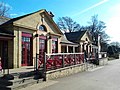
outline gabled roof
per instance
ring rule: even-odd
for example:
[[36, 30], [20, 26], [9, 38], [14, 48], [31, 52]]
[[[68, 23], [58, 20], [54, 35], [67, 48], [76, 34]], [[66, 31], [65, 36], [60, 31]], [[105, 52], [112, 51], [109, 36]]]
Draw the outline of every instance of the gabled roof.
[[11, 19], [8, 21], [0, 25], [1, 26], [9, 24], [12, 24], [16, 21], [28, 16], [39, 12], [42, 13], [44, 13], [54, 26], [59, 32], [59, 33], [63, 35], [63, 34], [60, 30], [56, 24], [53, 20], [51, 16], [49, 14], [45, 9], [40, 9], [42, 10], [39, 10], [35, 12], [28, 14], [18, 17]]
[[78, 31], [74, 32], [66, 33], [65, 34], [68, 40], [75, 43], [79, 43], [79, 42], [84, 34], [87, 32], [85, 31]]
[[73, 45], [77, 45], [79, 44], [68, 41], [65, 35], [63, 35], [61, 39], [61, 43], [60, 41], [61, 44]]
[[23, 18], [27, 16], [31, 15], [40, 11], [43, 11], [41, 10], [28, 14], [14, 18], [13, 18], [2, 24], [2, 25], [9, 24], [13, 23], [13, 22]]

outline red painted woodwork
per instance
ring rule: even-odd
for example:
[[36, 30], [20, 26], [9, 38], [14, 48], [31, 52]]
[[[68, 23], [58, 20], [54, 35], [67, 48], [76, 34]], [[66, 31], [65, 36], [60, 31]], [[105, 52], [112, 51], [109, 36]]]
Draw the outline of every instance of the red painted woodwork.
[[47, 61], [46, 66], [47, 70], [55, 69], [62, 68], [62, 55], [55, 55], [57, 56], [53, 56], [49, 57], [51, 58], [47, 57]]
[[40, 39], [45, 40], [46, 40], [46, 36], [39, 36]]
[[32, 60], [31, 59], [31, 39], [32, 35], [27, 33], [22, 33], [22, 63], [21, 61], [22, 66], [27, 66], [31, 65]]
[[22, 36], [25, 37], [32, 37], [32, 35], [28, 33], [24, 33], [23, 31]]
[[66, 54], [68, 53], [64, 54], [57, 54], [57, 52], [55, 56], [55, 54], [51, 55], [53, 54], [46, 56], [47, 57], [46, 60], [47, 61], [46, 64], [46, 68], [47, 70], [51, 70], [61, 68], [64, 66], [65, 67], [78, 64], [84, 63], [84, 54]]
[[[45, 39], [47, 38], [43, 37], [39, 39], [39, 55], [38, 68], [40, 68], [43, 63], [44, 57], [44, 53], [47, 51], [46, 48], [47, 50], [46, 45], [46, 40]], [[43, 40], [43, 38], [44, 38], [44, 39]]]

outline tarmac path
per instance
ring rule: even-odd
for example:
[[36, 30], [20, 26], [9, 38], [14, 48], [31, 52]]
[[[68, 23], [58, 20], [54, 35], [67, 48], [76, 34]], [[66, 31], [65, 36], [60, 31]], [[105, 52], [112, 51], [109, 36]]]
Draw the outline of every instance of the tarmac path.
[[95, 69], [80, 73], [75, 74], [65, 77], [54, 80], [52, 80], [45, 82], [35, 85], [33, 85], [23, 90], [120, 90], [120, 59], [117, 60], [110, 61], [109, 60], [108, 65], [106, 65], [101, 67], [95, 68]]

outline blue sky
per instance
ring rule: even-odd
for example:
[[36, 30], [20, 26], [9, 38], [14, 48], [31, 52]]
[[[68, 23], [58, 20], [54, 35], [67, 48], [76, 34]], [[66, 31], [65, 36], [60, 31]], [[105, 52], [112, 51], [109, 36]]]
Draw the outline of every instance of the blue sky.
[[11, 17], [15, 17], [30, 13], [34, 12], [41, 9], [46, 9], [48, 11], [52, 11], [54, 15], [55, 15], [54, 20], [57, 21], [58, 17], [67, 16], [71, 17], [73, 20], [77, 22], [81, 25], [88, 25], [88, 23], [86, 22], [90, 21], [92, 15], [98, 14], [98, 19], [104, 21], [106, 23], [107, 27], [106, 33], [110, 36], [112, 41], [119, 41], [120, 43], [120, 29], [119, 25], [120, 21], [120, 0], [0, 0], [2, 2], [7, 3], [5, 4], [11, 8], [9, 12], [11, 16]]

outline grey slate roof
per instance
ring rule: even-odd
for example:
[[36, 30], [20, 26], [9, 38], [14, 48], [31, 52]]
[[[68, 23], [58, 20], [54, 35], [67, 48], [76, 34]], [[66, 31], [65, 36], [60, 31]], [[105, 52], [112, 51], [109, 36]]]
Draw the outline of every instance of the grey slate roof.
[[73, 45], [77, 45], [79, 44], [68, 41], [65, 35], [63, 35], [61, 39], [61, 42], [59, 43], [64, 44]]
[[86, 30], [84, 31], [78, 31], [74, 32], [66, 33], [65, 34], [68, 40], [75, 43], [79, 43], [80, 40], [84, 34], [85, 34]]
[[[13, 33], [11, 31], [5, 30], [0, 28], [0, 36], [10, 37], [14, 37]], [[1, 26], [4, 22], [5, 23], [11, 19], [6, 17], [0, 16], [0, 24]]]
[[0, 17], [0, 25], [10, 20], [11, 19], [6, 17], [0, 16]]

